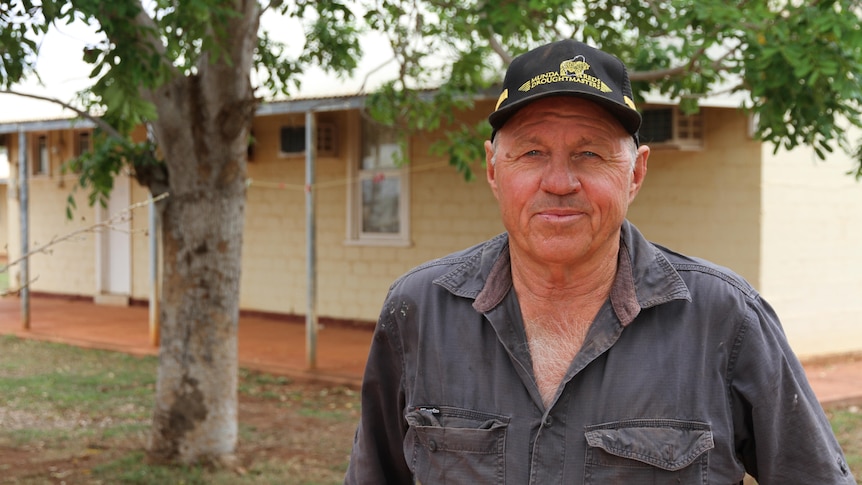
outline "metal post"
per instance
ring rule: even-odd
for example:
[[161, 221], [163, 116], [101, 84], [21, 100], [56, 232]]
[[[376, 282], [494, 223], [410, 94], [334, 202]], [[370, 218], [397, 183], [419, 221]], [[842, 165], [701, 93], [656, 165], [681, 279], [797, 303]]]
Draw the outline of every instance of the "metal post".
[[151, 197], [148, 205], [149, 217], [149, 265], [149, 334], [151, 345], [158, 346], [160, 337], [160, 290], [158, 278], [158, 222], [155, 204]]
[[315, 181], [316, 138], [316, 128], [313, 111], [306, 111], [305, 145], [306, 149], [305, 186], [306, 210], [307, 287], [306, 338], [306, 360], [308, 369], [313, 370], [317, 368], [317, 347], [318, 325], [316, 311], [316, 246], [315, 207], [315, 196], [313, 188]]
[[18, 144], [19, 206], [21, 249], [20, 274], [21, 294], [21, 317], [22, 329], [30, 330], [29, 256], [29, 190], [26, 135], [22, 128], [18, 130]]

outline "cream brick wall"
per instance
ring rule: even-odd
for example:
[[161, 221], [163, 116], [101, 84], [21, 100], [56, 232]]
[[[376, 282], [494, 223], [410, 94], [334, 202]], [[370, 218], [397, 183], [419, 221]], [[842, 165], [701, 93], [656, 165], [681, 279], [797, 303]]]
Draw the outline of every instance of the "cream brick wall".
[[[132, 260], [131, 289], [131, 298], [138, 300], [148, 300], [150, 295], [150, 280], [149, 273], [150, 255], [149, 210], [148, 206], [144, 205], [131, 210], [131, 256]], [[143, 203], [149, 199], [150, 195], [149, 190], [143, 187], [133, 179], [131, 183], [130, 201], [133, 205]]]
[[[399, 276], [415, 265], [477, 243], [502, 231], [494, 200], [483, 178], [468, 184], [454, 170], [427, 154], [427, 138], [411, 141], [410, 206], [410, 246], [364, 246], [347, 243], [348, 185], [350, 175], [347, 164], [356, 157], [359, 126], [357, 113], [338, 112], [319, 115], [324, 119], [336, 123], [340, 137], [339, 152], [335, 157], [321, 157], [316, 166], [317, 242], [317, 268], [318, 272], [317, 311], [320, 317], [374, 321], [390, 284]], [[304, 315], [307, 306], [304, 171], [304, 157], [289, 158], [279, 157], [276, 152], [278, 129], [280, 125], [301, 124], [300, 115], [256, 118], [254, 160], [249, 165], [249, 174], [253, 181], [249, 188], [243, 258], [241, 308]]]
[[[862, 184], [845, 173], [855, 166], [847, 157], [837, 154], [824, 162], [818, 161], [811, 149], [798, 149], [790, 153], [782, 150], [776, 156], [765, 146], [763, 172], [763, 245], [762, 258], [763, 276], [762, 291], [781, 316], [788, 337], [798, 353], [803, 356], [862, 351], [862, 231]], [[860, 139], [857, 133], [850, 136], [851, 141]]]
[[702, 112], [704, 119], [705, 145], [703, 151], [689, 151], [653, 150], [648, 161], [648, 172], [642, 189], [629, 212], [629, 218], [650, 240], [682, 253], [707, 259], [733, 269], [756, 287], [760, 284], [760, 188], [761, 180], [759, 144], [746, 137], [747, 122], [744, 115], [733, 109], [704, 108]]
[[[29, 247], [32, 252], [56, 239], [88, 227], [95, 222], [94, 211], [87, 204], [85, 195], [79, 193], [75, 195], [77, 207], [72, 221], [66, 218], [66, 200], [75, 179], [70, 175], [60, 175], [60, 165], [71, 157], [71, 133], [52, 132], [48, 134], [51, 170], [48, 175], [30, 176], [29, 181]], [[33, 253], [29, 260], [30, 291], [70, 295], [91, 295], [95, 287], [95, 266], [94, 233], [84, 232], [74, 237], [53, 245], [47, 251]], [[13, 186], [8, 199], [9, 255], [10, 260], [21, 257], [19, 203], [19, 193]], [[11, 136], [10, 157], [10, 180], [18, 180], [18, 155], [17, 136]], [[21, 286], [20, 264], [10, 268], [10, 286]], [[27, 164], [33, 164], [32, 155]]]
[[253, 130], [255, 139], [254, 152], [248, 166], [248, 176], [253, 180], [247, 191], [247, 198], [244, 234], [240, 305], [241, 309], [296, 314], [305, 312], [305, 230], [304, 157], [285, 157], [278, 154], [280, 126], [304, 125], [303, 114], [288, 116], [272, 116], [255, 119]]
[[9, 192], [6, 184], [0, 184], [0, 256], [7, 256], [9, 235], [7, 222], [9, 218], [16, 216], [9, 209], [9, 203], [7, 200], [9, 196]]

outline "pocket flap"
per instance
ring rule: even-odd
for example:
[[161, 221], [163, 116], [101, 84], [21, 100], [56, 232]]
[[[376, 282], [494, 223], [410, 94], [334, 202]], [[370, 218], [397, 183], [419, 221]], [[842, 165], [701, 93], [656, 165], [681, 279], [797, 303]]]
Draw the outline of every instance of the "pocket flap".
[[585, 434], [589, 446], [602, 449], [608, 453], [624, 458], [635, 460], [667, 470], [674, 471], [679, 470], [689, 465], [706, 451], [714, 447], [713, 436], [708, 424], [703, 423], [671, 420], [632, 420], [587, 427]]

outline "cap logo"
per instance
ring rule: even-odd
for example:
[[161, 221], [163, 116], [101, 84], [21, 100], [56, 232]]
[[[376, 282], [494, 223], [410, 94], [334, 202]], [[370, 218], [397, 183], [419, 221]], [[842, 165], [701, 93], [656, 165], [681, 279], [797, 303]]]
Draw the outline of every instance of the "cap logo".
[[573, 82], [583, 84], [605, 93], [612, 92], [611, 88], [601, 80], [585, 72], [591, 68], [583, 55], [578, 55], [570, 59], [565, 60], [560, 64], [559, 71], [550, 71], [536, 76], [522, 84], [518, 91], [527, 92], [539, 85], [563, 82]]
[[502, 93], [500, 95], [496, 104], [495, 109], [495, 110], [499, 109], [500, 105], [508, 98], [508, 89], [504, 89]]

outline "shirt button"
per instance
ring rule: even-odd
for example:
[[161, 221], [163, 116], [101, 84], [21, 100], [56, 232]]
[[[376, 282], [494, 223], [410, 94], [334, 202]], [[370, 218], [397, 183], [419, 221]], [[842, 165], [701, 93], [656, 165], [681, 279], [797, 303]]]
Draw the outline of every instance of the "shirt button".
[[547, 427], [551, 427], [553, 423], [553, 420], [551, 416], [550, 415], [546, 417], [543, 423], [544, 426]]
[[429, 450], [432, 452], [436, 452], [438, 448], [436, 441], [432, 440], [430, 440], [428, 444]]

